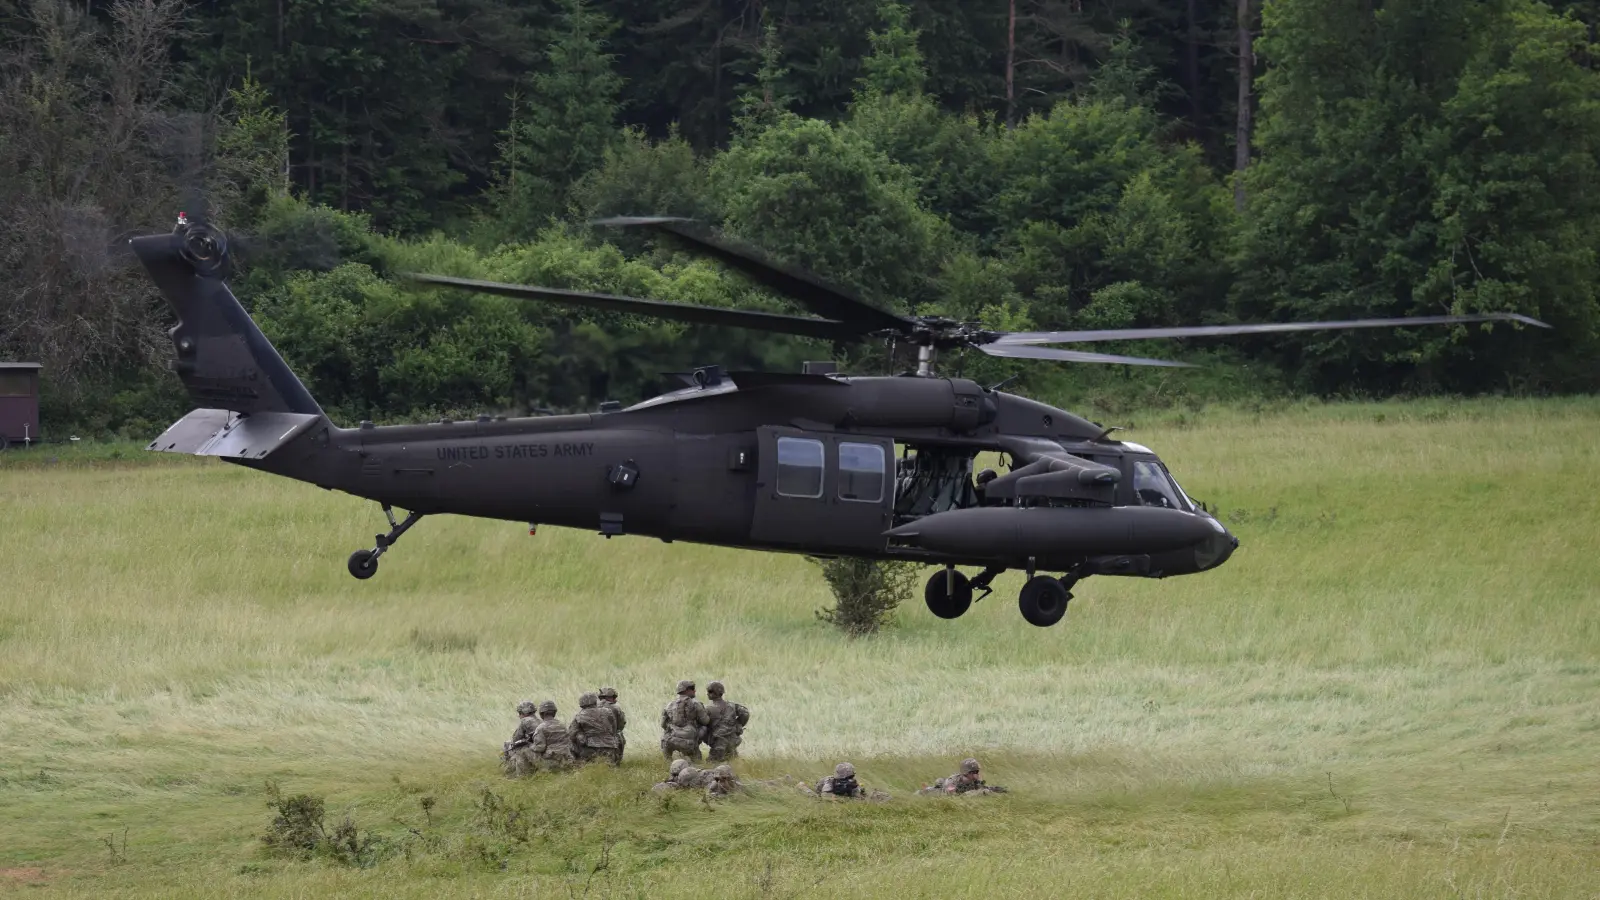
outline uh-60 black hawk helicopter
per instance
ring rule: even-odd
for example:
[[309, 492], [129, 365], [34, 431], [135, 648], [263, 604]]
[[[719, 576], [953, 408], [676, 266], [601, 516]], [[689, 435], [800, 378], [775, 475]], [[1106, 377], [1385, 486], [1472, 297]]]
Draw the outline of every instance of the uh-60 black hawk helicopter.
[[[1018, 606], [1028, 623], [1048, 627], [1063, 618], [1075, 582], [1092, 575], [1164, 578], [1215, 569], [1232, 555], [1239, 542], [1212, 514], [1189, 499], [1156, 453], [1069, 412], [966, 379], [935, 374], [936, 352], [964, 347], [1000, 357], [1162, 366], [1182, 363], [1039, 346], [1043, 344], [1511, 320], [1544, 325], [1517, 314], [1115, 330], [1005, 333], [943, 318], [894, 314], [686, 219], [612, 219], [603, 224], [665, 232], [807, 308], [819, 317], [793, 316], [426, 275], [410, 276], [420, 283], [712, 325], [750, 328], [842, 342], [888, 338], [917, 346], [917, 370], [898, 376], [850, 376], [810, 362], [800, 373], [740, 372], [709, 365], [685, 377], [684, 387], [625, 408], [606, 402], [597, 413], [555, 415], [345, 428], [332, 423], [226, 287], [227, 241], [219, 228], [181, 218], [172, 234], [134, 238], [131, 246], [175, 312], [173, 368], [198, 406], [149, 445], [150, 450], [209, 456], [379, 502], [392, 528], [347, 560], [352, 575], [368, 579], [397, 540], [424, 515], [455, 514], [768, 551], [904, 560], [943, 566], [927, 583], [925, 599], [934, 615], [956, 619], [1000, 572], [1026, 571]], [[999, 452], [1008, 472], [972, 472], [977, 454]], [[980, 568], [970, 579], [957, 566]]]

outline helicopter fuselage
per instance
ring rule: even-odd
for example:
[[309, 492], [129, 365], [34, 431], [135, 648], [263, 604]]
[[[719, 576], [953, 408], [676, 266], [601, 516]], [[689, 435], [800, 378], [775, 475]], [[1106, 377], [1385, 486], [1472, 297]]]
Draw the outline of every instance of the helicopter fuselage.
[[[1214, 517], [1188, 500], [1156, 455], [1140, 445], [1105, 439], [1105, 429], [1060, 409], [957, 378], [736, 375], [611, 412], [341, 428], [323, 419], [261, 458], [222, 456], [228, 460], [427, 515], [462, 515], [759, 550], [1111, 575], [1158, 577], [1196, 572], [1222, 564], [1237, 544]], [[1078, 470], [1041, 474], [1047, 483], [1034, 490], [1021, 478], [1007, 496], [974, 480], [982, 453], [1009, 461], [1012, 472], [1041, 463]], [[1064, 474], [1066, 490], [1049, 487]]]

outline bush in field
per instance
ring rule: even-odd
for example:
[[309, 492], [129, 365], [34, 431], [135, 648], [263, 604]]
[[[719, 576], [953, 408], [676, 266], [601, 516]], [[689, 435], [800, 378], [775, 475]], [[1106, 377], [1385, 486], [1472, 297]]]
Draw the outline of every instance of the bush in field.
[[833, 625], [852, 637], [875, 633], [889, 623], [896, 608], [912, 594], [916, 578], [917, 565], [909, 562], [887, 562], [850, 558], [813, 559], [821, 568], [835, 599], [835, 605], [817, 612], [818, 618]]
[[369, 832], [363, 835], [349, 816], [345, 816], [330, 834], [324, 825], [325, 805], [323, 798], [308, 793], [284, 797], [274, 782], [267, 782], [268, 804], [276, 813], [262, 840], [272, 851], [295, 855], [305, 859], [320, 855], [340, 863], [365, 868], [379, 862], [384, 848], [382, 840]]

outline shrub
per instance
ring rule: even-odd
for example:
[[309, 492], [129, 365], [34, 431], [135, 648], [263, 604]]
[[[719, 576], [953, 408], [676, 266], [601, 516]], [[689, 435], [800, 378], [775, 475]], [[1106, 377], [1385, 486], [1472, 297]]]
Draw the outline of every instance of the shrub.
[[816, 613], [819, 619], [833, 625], [851, 636], [861, 636], [875, 633], [890, 623], [895, 609], [912, 594], [917, 574], [917, 564], [908, 562], [886, 562], [874, 560], [849, 558], [813, 559], [819, 565], [835, 597], [835, 605]]

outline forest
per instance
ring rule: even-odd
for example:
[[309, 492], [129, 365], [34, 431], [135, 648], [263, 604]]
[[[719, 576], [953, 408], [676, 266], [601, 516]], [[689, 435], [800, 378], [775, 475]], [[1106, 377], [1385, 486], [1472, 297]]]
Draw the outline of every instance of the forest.
[[801, 359], [838, 359], [852, 373], [904, 371], [906, 347], [828, 345], [750, 332], [717, 330], [406, 285], [400, 273], [430, 272], [677, 301], [793, 312], [749, 281], [675, 247], [590, 223], [617, 214], [692, 216], [901, 311], [947, 315], [999, 329], [1116, 327], [1514, 311], [1551, 323], [1549, 330], [1502, 324], [1097, 346], [1205, 364], [1184, 372], [946, 357], [944, 369], [1049, 399], [1131, 404], [1284, 395], [1552, 394], [1600, 389], [1600, 90], [1593, 0], [521, 0], [0, 0], [0, 358], [44, 363], [46, 428], [148, 439], [190, 406], [168, 369], [170, 313], [125, 246], [128, 236], [171, 229], [178, 211], [197, 204], [228, 230], [238, 260], [231, 287], [336, 421], [591, 408], [605, 400], [637, 401], [668, 386], [662, 374], [698, 364], [797, 370]]

